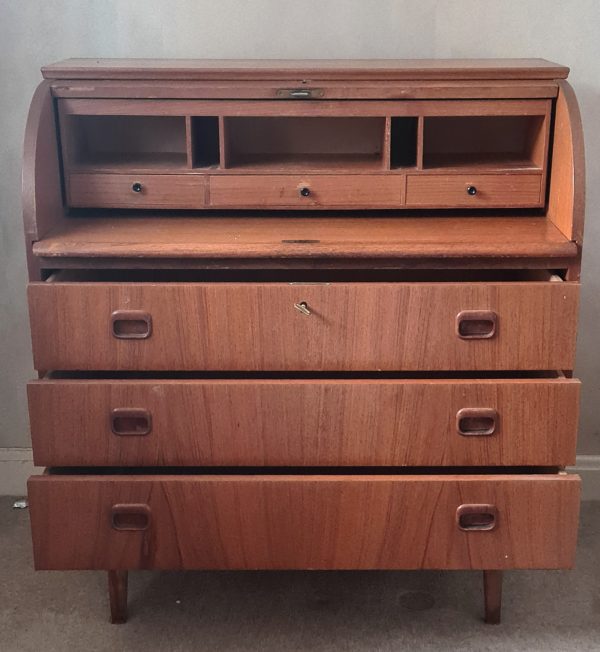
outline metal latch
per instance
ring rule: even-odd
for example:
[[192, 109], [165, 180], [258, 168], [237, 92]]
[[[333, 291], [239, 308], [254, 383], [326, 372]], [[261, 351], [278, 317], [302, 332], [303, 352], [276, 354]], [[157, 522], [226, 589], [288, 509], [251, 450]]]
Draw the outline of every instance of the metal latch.
[[324, 93], [323, 89], [313, 88], [295, 88], [293, 89], [278, 89], [276, 92], [276, 96], [280, 98], [297, 99], [311, 99], [323, 97]]

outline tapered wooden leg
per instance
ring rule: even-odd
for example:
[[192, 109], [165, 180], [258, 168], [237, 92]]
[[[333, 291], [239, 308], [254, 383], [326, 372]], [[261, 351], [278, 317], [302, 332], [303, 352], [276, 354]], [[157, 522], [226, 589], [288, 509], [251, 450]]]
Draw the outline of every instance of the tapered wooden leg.
[[111, 616], [110, 620], [112, 624], [121, 624], [127, 622], [127, 604], [128, 582], [128, 571], [116, 571], [108, 570], [108, 582]]
[[489, 571], [483, 571], [484, 594], [485, 612], [485, 622], [489, 624], [500, 624], [501, 620], [502, 583], [503, 576], [502, 571], [494, 570]]

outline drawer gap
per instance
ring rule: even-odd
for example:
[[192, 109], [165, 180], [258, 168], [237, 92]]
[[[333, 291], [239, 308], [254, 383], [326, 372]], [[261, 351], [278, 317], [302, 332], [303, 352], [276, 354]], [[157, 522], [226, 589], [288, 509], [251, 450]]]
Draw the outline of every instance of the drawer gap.
[[353, 466], [317, 467], [251, 467], [247, 466], [229, 467], [184, 467], [180, 466], [150, 467], [48, 467], [44, 473], [48, 475], [98, 475], [107, 476], [130, 475], [217, 476], [243, 476], [256, 475], [260, 476], [315, 475], [340, 476], [355, 475], [368, 476], [391, 475], [403, 476], [424, 475], [496, 475], [500, 474], [523, 475], [537, 474], [542, 475], [555, 475], [561, 472], [561, 467], [533, 466], [454, 467], [450, 466], [438, 467], [357, 467]]
[[226, 283], [230, 282], [243, 283], [261, 282], [259, 283], [322, 284], [349, 282], [356, 283], [377, 282], [414, 283], [427, 282], [443, 283], [536, 282], [561, 282], [563, 277], [555, 270], [536, 269], [426, 270], [281, 270], [274, 269], [246, 270], [229, 269], [225, 270], [129, 269], [58, 269], [48, 270], [47, 283], [73, 282], [150, 283], [184, 283], [197, 282]]
[[565, 379], [565, 373], [560, 370], [532, 371], [465, 371], [459, 372], [445, 371], [423, 372], [349, 372], [299, 372], [287, 371], [283, 372], [267, 371], [259, 372], [237, 371], [103, 371], [73, 371], [47, 370], [42, 379], [54, 380], [209, 380], [331, 380], [351, 381], [360, 380], [481, 380]]

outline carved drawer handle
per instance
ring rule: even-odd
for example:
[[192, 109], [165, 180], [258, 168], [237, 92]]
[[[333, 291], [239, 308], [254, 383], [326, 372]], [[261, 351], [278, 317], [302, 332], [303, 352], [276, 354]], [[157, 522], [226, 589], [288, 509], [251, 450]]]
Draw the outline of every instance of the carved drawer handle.
[[149, 505], [132, 503], [130, 504], [116, 504], [111, 507], [111, 525], [113, 529], [120, 531], [143, 531], [149, 528], [151, 518], [151, 511]]
[[498, 516], [498, 510], [494, 505], [488, 504], [463, 504], [458, 507], [456, 514], [457, 526], [464, 531], [491, 531], [497, 526]]
[[465, 436], [488, 436], [493, 434], [496, 430], [498, 422], [498, 414], [496, 410], [492, 408], [463, 408], [458, 411], [456, 417], [456, 427], [459, 434]]
[[456, 334], [462, 339], [487, 339], [491, 338], [496, 334], [498, 317], [495, 312], [488, 310], [466, 310], [459, 313], [456, 318]]
[[119, 339], [145, 339], [151, 336], [152, 328], [152, 318], [150, 314], [144, 311], [138, 310], [117, 310], [112, 313], [110, 322], [111, 332], [112, 336]]
[[146, 408], [113, 408], [110, 414], [110, 423], [112, 432], [116, 435], [121, 436], [143, 436], [149, 434], [152, 428], [152, 419], [151, 414]]

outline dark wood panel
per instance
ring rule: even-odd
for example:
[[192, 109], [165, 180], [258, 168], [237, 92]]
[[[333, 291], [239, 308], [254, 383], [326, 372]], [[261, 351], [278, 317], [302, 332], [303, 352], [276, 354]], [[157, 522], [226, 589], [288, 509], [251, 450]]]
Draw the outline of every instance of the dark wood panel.
[[496, 465], [563, 466], [575, 463], [579, 381], [564, 379], [510, 380], [41, 380], [28, 383], [30, 422], [36, 466], [100, 465], [155, 466], [165, 465], [327, 466], [492, 466]]
[[[579, 504], [579, 477], [566, 475], [480, 476], [129, 476], [50, 476], [32, 477], [28, 484], [36, 569], [46, 569], [446, 569], [567, 568], [574, 563]], [[482, 516], [488, 529], [464, 530]], [[466, 515], [458, 522], [459, 507]], [[474, 513], [469, 520], [469, 505]]]

